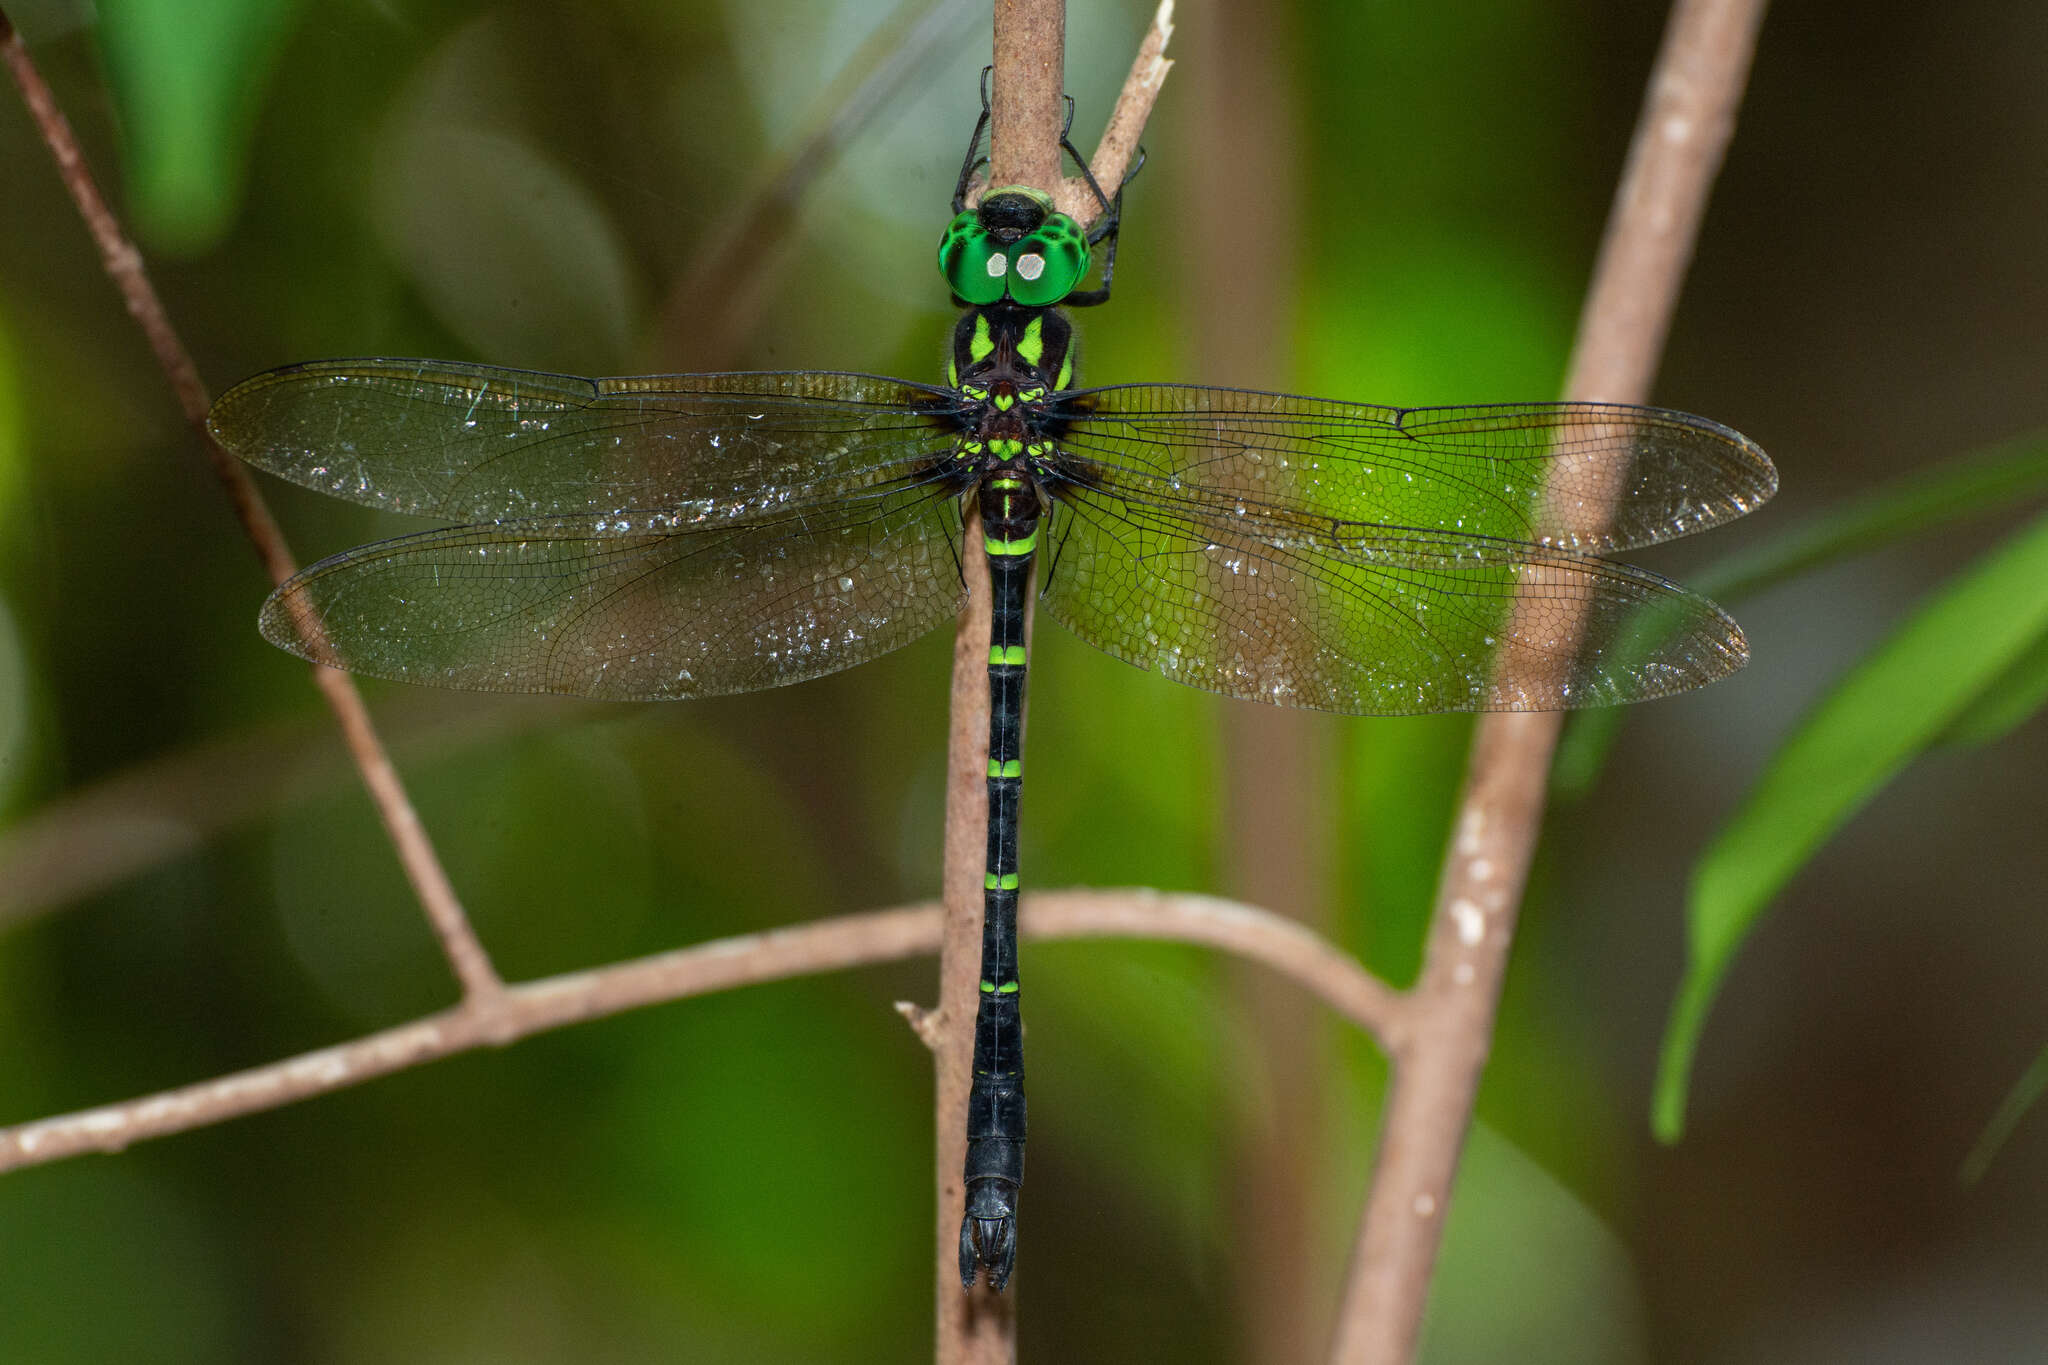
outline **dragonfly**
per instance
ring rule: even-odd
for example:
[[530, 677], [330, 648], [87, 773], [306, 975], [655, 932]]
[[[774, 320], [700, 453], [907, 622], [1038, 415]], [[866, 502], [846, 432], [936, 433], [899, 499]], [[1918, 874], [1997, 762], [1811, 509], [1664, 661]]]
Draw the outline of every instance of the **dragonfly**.
[[[255, 376], [222, 395], [207, 420], [219, 444], [261, 470], [350, 501], [455, 524], [338, 553], [298, 573], [264, 602], [258, 624], [267, 639], [304, 659], [362, 675], [451, 688], [629, 700], [684, 700], [793, 684], [872, 660], [955, 618], [965, 604], [964, 556], [981, 553], [991, 578], [987, 865], [959, 1251], [961, 1283], [1003, 1289], [1015, 1265], [1026, 1128], [1017, 938], [1018, 840], [1028, 598], [1091, 646], [1177, 682], [1242, 700], [1353, 715], [1563, 709], [1641, 701], [1706, 685], [1742, 667], [1749, 651], [1737, 623], [1700, 595], [1606, 556], [1716, 526], [1756, 508], [1776, 490], [1775, 468], [1754, 442], [1712, 420], [1655, 408], [1558, 401], [1414, 409], [1174, 382], [1077, 388], [1070, 308], [1108, 299], [1123, 192], [1107, 197], [1063, 134], [1101, 209], [1088, 228], [1031, 186], [992, 186], [970, 207], [988, 115], [984, 102], [937, 254], [957, 317], [943, 384], [821, 370], [588, 379], [437, 360], [355, 359], [295, 365]], [[1080, 289], [1100, 251], [1097, 287]]]

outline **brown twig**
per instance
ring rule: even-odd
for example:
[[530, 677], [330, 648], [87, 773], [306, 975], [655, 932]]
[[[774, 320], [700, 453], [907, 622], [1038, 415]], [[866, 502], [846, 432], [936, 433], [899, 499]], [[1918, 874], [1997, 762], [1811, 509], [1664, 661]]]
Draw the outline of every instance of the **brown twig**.
[[1064, 122], [1064, 68], [1065, 6], [1063, 0], [996, 0], [993, 13], [993, 65], [990, 94], [989, 156], [991, 184], [1024, 185], [1055, 194], [1064, 178], [1058, 139]]
[[1161, 938], [1207, 945], [1274, 970], [1374, 1037], [1383, 1048], [1395, 1047], [1404, 1035], [1403, 996], [1312, 930], [1285, 916], [1214, 897], [1139, 889], [1107, 891], [1070, 890], [1025, 897], [1021, 932], [1035, 940], [1090, 938]]
[[[1001, 1365], [1015, 1359], [1015, 1283], [1002, 1295], [980, 1280], [963, 1294], [958, 1282], [957, 1249], [964, 1198], [965, 1123], [980, 961], [986, 844], [990, 610], [987, 564], [980, 550], [979, 517], [970, 507], [963, 540], [963, 574], [970, 594], [958, 624], [951, 686], [943, 895], [946, 919], [941, 940], [939, 1004], [932, 1012], [904, 1006], [905, 1016], [934, 1053], [936, 1359], [943, 1365]], [[989, 151], [991, 183], [1027, 185], [1058, 197], [1062, 189], [1059, 138], [1064, 121], [1064, 0], [996, 0]], [[1112, 121], [1133, 144], [1166, 70], [1160, 54], [1170, 28], [1171, 3], [1167, 0], [1143, 46]], [[1080, 221], [1091, 221], [1101, 210], [1090, 192]], [[1024, 628], [1030, 632], [1029, 598]]]
[[[995, 82], [991, 93], [990, 168], [988, 184], [1020, 184], [1046, 189], [1058, 209], [1090, 226], [1103, 215], [1102, 205], [1084, 178], [1063, 175], [1057, 138], [1065, 118], [1063, 82], [1064, 6], [1004, 0], [995, 7]], [[1088, 168], [1105, 194], [1113, 197], [1132, 167], [1142, 133], [1173, 63], [1163, 55], [1173, 33], [1174, 0], [1160, 0]], [[1062, 54], [1058, 62], [1050, 62], [1038, 55], [1049, 50]], [[1015, 74], [1009, 83], [1000, 78], [1006, 70]], [[970, 201], [979, 197], [979, 186], [970, 192]]]
[[[962, 567], [969, 598], [958, 623], [951, 678], [943, 893], [944, 925], [940, 946], [938, 1007], [912, 1021], [932, 1049], [934, 1065], [935, 1297], [935, 1357], [940, 1365], [1005, 1365], [1015, 1359], [1015, 1289], [999, 1294], [980, 1277], [963, 1294], [956, 1266], [964, 1205], [965, 1132], [983, 928], [982, 878], [986, 866], [987, 798], [986, 776], [990, 715], [988, 656], [992, 611], [987, 560], [982, 552], [978, 510], [970, 499], [963, 538]], [[1063, 87], [1064, 0], [996, 0], [989, 153], [993, 183], [1034, 185], [1049, 190], [1058, 177], [1058, 111]]]
[[[204, 424], [210, 400], [193, 360], [173, 326], [148, 275], [141, 253], [126, 235], [98, 189], [67, 120], [5, 13], [0, 11], [0, 59], [5, 62], [75, 204], [100, 251], [104, 268], [143, 332], [242, 527], [274, 583], [282, 583], [297, 570], [288, 546], [248, 470], [213, 441]], [[315, 667], [315, 681], [328, 702], [408, 878], [468, 999], [501, 991], [502, 983], [475, 935], [352, 682], [342, 673]]]
[[[1413, 1358], [1458, 1158], [1487, 1054], [1518, 903], [1541, 822], [1545, 779], [1559, 726], [1556, 713], [1484, 716], [1477, 730], [1462, 805], [1441, 883], [1421, 976], [1407, 1003], [1371, 1191], [1353, 1257], [1332, 1358], [1346, 1365], [1402, 1365]], [[1679, 0], [1667, 28], [1583, 313], [1567, 397], [1639, 403], [1646, 398], [1706, 200], [1732, 130], [1764, 5], [1762, 0]]]
[[[1161, 0], [1139, 49], [1089, 167], [1103, 191], [1113, 197], [1133, 165], [1142, 134], [1167, 74], [1175, 63], [1163, 55], [1173, 32], [1174, 0]], [[1084, 182], [1069, 178], [1061, 205], [1085, 224], [1098, 216], [1101, 208]]]
[[962, 569], [969, 596], [956, 633], [949, 703], [948, 774], [942, 886], [944, 925], [939, 948], [938, 1008], [912, 1022], [932, 1049], [934, 1065], [935, 1291], [936, 1360], [942, 1365], [1000, 1365], [1014, 1358], [1014, 1296], [995, 1293], [981, 1280], [963, 1294], [957, 1268], [957, 1247], [964, 1206], [965, 1131], [980, 964], [987, 829], [987, 764], [990, 708], [988, 657], [992, 615], [990, 576], [981, 545], [979, 511], [970, 498], [963, 536]]
[[[158, 1094], [0, 1129], [0, 1172], [92, 1152], [117, 1152], [133, 1144], [308, 1099], [454, 1054], [653, 1004], [771, 981], [902, 959], [935, 950], [940, 940], [941, 909], [927, 904], [825, 920], [703, 944], [600, 968], [513, 986], [494, 996], [330, 1048]], [[1212, 898], [1137, 890], [1051, 892], [1025, 897], [1019, 926], [1026, 938], [1122, 937], [1171, 940], [1207, 945], [1266, 964], [1362, 1027], [1389, 1038], [1397, 1027], [1395, 996], [1338, 948], [1279, 916]], [[956, 1278], [951, 1297], [962, 1298]]]

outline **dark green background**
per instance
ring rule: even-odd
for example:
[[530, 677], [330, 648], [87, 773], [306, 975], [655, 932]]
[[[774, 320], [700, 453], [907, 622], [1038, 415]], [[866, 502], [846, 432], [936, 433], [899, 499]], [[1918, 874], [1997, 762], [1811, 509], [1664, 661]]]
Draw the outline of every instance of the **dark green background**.
[[[1658, 1149], [1643, 1122], [1656, 1045], [1680, 967], [1686, 871], [1800, 711], [1991, 530], [1978, 526], [1810, 577], [1743, 608], [1756, 662], [1710, 692], [1639, 709], [1594, 797], [1557, 811], [1537, 872], [1433, 1306], [1432, 1361], [2029, 1361], [2048, 1347], [2048, 1131], [2032, 1121], [1973, 1190], [1955, 1183], [1961, 1157], [2043, 1037], [2048, 734], [2038, 718], [1996, 748], [1927, 758], [1826, 847], [1746, 950], [1707, 1029], [1685, 1144]], [[929, 1064], [889, 1004], [934, 993], [929, 961], [693, 1000], [450, 1061], [284, 1111], [0, 1180], [0, 1361], [862, 1361], [918, 1358], [930, 1338]], [[453, 987], [300, 667], [254, 634], [264, 582], [17, 105], [0, 99], [0, 801], [9, 821], [76, 837], [56, 870], [0, 862], [0, 1123], [85, 1107], [276, 1059], [450, 1004]], [[11, 3], [211, 383], [316, 356], [429, 354], [600, 373], [671, 367], [693, 344], [657, 324], [675, 283], [884, 8], [774, 3], [260, 3]], [[2041, 424], [2048, 413], [2047, 11], [2033, 4], [1834, 3], [1775, 12], [1654, 397], [1741, 427], [1777, 457], [1787, 491], [1751, 522], [1644, 559], [1678, 576], [1882, 479]], [[860, 671], [768, 695], [661, 708], [507, 703], [366, 686], [467, 903], [505, 973], [520, 978], [936, 892], [948, 641], [942, 634]], [[1662, 18], [1650, 4], [1516, 0], [1447, 8], [1338, 1], [1275, 11], [1292, 130], [1270, 148], [1299, 185], [1283, 387], [1419, 404], [1552, 396]], [[1232, 1152], [1263, 1110], [1228, 973], [1211, 954], [1167, 945], [1028, 946], [1034, 1123], [1021, 1290], [1026, 1360], [1234, 1359]], [[793, 243], [749, 287], [746, 334], [717, 363], [936, 375], [949, 314], [931, 262], [988, 38], [971, 19], [803, 202]], [[1045, 626], [1036, 639], [1023, 861], [1027, 883], [1222, 889], [1220, 703], [1123, 667]], [[1334, 763], [1330, 924], [1380, 969], [1411, 973], [1467, 727], [1462, 720], [1317, 721]], [[1196, 248], [1237, 209], [1191, 196], [1195, 101], [1234, 56], [1190, 5], [1127, 219], [1116, 303], [1080, 320], [1092, 380], [1197, 379]], [[1321, 1182], [1310, 1304], [1331, 1312], [1368, 1163], [1382, 1071], [1369, 1048], [1329, 1023], [1327, 1125], [1289, 1145]], [[1073, 15], [1069, 81], [1089, 145], [1147, 13], [1125, 3]], [[402, 529], [396, 520], [278, 487], [273, 501], [305, 560]], [[191, 843], [85, 896], [71, 890], [94, 865], [172, 834]], [[74, 801], [125, 782], [160, 803], [147, 822]]]

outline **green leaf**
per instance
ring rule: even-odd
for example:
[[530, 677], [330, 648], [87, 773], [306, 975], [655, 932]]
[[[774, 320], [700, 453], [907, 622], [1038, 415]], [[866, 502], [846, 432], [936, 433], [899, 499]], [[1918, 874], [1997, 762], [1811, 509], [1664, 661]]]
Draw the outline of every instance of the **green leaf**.
[[1892, 480], [1816, 518], [1794, 532], [1757, 549], [1725, 559], [1698, 576], [1689, 586], [1727, 605], [1816, 568], [1911, 538], [1980, 513], [2003, 509], [2048, 493], [2048, 435], [2038, 433], [1985, 450], [1974, 452]]
[[195, 253], [217, 240], [231, 219], [243, 185], [252, 127], [262, 89], [298, 6], [294, 0], [100, 0], [98, 37], [124, 133], [125, 164], [135, 220], [143, 236], [161, 249]]
[[2042, 635], [1997, 679], [1992, 682], [1950, 726], [1940, 739], [1943, 744], [1977, 747], [1994, 742], [2031, 717], [2048, 701], [2048, 633]]
[[[1850, 501], [1753, 550], [1718, 561], [1688, 583], [1696, 590], [1726, 607], [1817, 568], [1929, 532], [1977, 514], [1996, 511], [2048, 492], [2048, 436], [2036, 434], [1986, 450], [1972, 453], [1892, 481]], [[1552, 772], [1552, 794], [1561, 801], [1583, 797], [1596, 782], [1629, 709], [1605, 708], [1572, 714]], [[1983, 742], [2002, 734], [2003, 710], [1986, 716], [1978, 739], [1958, 733], [1951, 738], [1963, 743]], [[2025, 682], [2015, 678], [2012, 706], [2022, 705]], [[2048, 671], [2048, 661], [2034, 675]]]
[[2048, 519], [2039, 520], [1973, 566], [1918, 612], [1809, 713], [1696, 868], [1689, 900], [1688, 969], [1664, 1040], [1653, 1110], [1654, 1130], [1667, 1142], [1682, 1133], [1687, 1077], [1707, 1012], [1733, 956], [1776, 892], [1852, 814], [2016, 664], [2048, 627]]
[[1960, 1183], [1973, 1186], [1980, 1180], [1997, 1154], [2026, 1113], [2048, 1088], [2048, 1047], [2044, 1047], [2006, 1096], [1965, 1159], [1959, 1173]]

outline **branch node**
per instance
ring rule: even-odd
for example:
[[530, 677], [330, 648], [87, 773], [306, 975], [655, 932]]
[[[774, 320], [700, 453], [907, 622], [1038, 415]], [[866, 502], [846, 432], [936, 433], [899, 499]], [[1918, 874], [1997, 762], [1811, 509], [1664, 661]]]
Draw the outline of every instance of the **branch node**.
[[937, 1051], [943, 1036], [945, 1023], [944, 1011], [940, 1009], [928, 1009], [909, 1001], [896, 1001], [894, 1008], [920, 1040], [929, 1050]]

